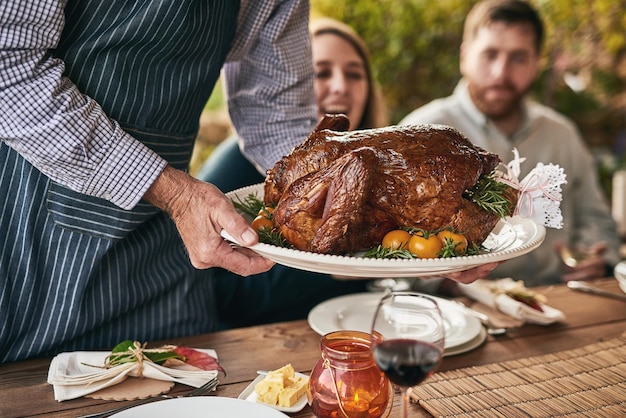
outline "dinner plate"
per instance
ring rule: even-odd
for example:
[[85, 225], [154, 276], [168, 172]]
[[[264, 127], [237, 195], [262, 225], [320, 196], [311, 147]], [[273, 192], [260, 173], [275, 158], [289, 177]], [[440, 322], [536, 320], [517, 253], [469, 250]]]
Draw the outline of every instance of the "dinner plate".
[[626, 261], [622, 261], [617, 264], [614, 269], [614, 275], [617, 280], [618, 280], [618, 284], [621, 290], [625, 293], [626, 293]]
[[482, 326], [478, 335], [469, 341], [463, 344], [445, 349], [444, 357], [452, 356], [464, 353], [472, 350], [478, 347], [484, 343], [487, 337], [487, 330]]
[[[330, 332], [340, 330], [351, 330], [367, 332], [371, 332], [371, 326], [375, 310], [383, 293], [371, 293], [359, 293], [332, 298], [317, 305], [310, 311], [307, 319], [311, 328], [320, 335], [324, 335]], [[433, 296], [429, 296], [437, 301], [442, 313], [446, 330], [445, 337], [445, 355], [459, 354], [459, 347], [472, 342], [468, 347], [462, 347], [467, 351], [475, 348], [476, 340], [480, 335], [483, 328], [478, 319], [464, 312], [464, 307], [455, 302]]]
[[[256, 384], [266, 377], [262, 375], [258, 375], [256, 379], [249, 384], [239, 396], [238, 398], [248, 401], [257, 403], [257, 395], [254, 389]], [[289, 413], [293, 413], [301, 411], [307, 403], [306, 391], [298, 400], [295, 404], [290, 407], [284, 407], [276, 405], [271, 405], [261, 404], [280, 411]], [[298, 376], [309, 377], [301, 373], [296, 372], [295, 375]]]
[[111, 416], [115, 418], [171, 418], [176, 417], [195, 418], [218, 417], [244, 417], [267, 418], [280, 418], [288, 417], [288, 415], [264, 405], [233, 398], [210, 396], [202, 396], [198, 397], [180, 398], [157, 401], [128, 409]]
[[[545, 239], [545, 227], [528, 219], [515, 216], [499, 222], [482, 245], [486, 248], [478, 255], [431, 259], [379, 259], [362, 257], [362, 253], [351, 256], [321, 254], [280, 247], [268, 244], [258, 243], [248, 247], [259, 254], [279, 264], [303, 270], [341, 276], [345, 278], [389, 278], [443, 275], [466, 270], [488, 263], [503, 261], [523, 255], [538, 247]], [[263, 184], [257, 184], [226, 193], [227, 197], [236, 202], [243, 200], [252, 193], [262, 200], [264, 193]], [[222, 237], [238, 245], [242, 245], [223, 230]]]

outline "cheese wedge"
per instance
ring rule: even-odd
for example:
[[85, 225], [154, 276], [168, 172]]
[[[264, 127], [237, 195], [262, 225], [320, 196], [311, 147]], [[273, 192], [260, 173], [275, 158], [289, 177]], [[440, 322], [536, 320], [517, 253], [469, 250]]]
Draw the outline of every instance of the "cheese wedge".
[[257, 396], [257, 401], [272, 405], [278, 405], [284, 407], [288, 407], [293, 406], [306, 391], [308, 382], [308, 377], [304, 376], [296, 376], [294, 368], [290, 363], [278, 369], [269, 371], [265, 378], [256, 384], [254, 389]]
[[285, 387], [278, 395], [278, 405], [284, 407], [289, 407], [295, 404], [301, 396], [305, 393], [307, 388], [308, 378], [299, 376], [297, 377], [290, 378], [290, 384]]

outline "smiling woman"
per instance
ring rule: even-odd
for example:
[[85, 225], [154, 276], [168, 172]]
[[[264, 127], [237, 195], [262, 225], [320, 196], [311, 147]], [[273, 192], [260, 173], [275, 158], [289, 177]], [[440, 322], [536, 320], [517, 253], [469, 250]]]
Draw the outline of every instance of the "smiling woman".
[[312, 38], [312, 49], [315, 72], [315, 91], [319, 109], [317, 114], [320, 118], [327, 113], [335, 114], [342, 113], [346, 114], [350, 120], [350, 130], [382, 127], [388, 125], [389, 121], [384, 101], [378, 85], [373, 77], [370, 58], [368, 49], [364, 42], [350, 26], [336, 20], [328, 18], [320, 18], [313, 21], [310, 26]]

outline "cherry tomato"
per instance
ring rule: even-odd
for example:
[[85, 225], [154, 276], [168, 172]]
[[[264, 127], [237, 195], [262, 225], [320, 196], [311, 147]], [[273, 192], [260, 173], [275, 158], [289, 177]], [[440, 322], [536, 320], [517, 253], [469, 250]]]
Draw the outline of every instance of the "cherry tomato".
[[435, 235], [424, 236], [424, 234], [419, 234], [419, 233], [412, 236], [408, 245], [408, 249], [411, 253], [419, 258], [438, 258], [443, 246], [439, 238]]
[[463, 234], [459, 233], [447, 229], [441, 231], [437, 233], [437, 237], [442, 241], [443, 246], [448, 248], [456, 254], [459, 255], [464, 255], [466, 252], [468, 244], [468, 240]]
[[253, 229], [258, 230], [265, 228], [269, 230], [273, 229], [273, 225], [272, 220], [267, 217], [262, 215], [259, 215], [253, 220], [251, 225]]
[[382, 241], [382, 247], [394, 250], [407, 248], [408, 244], [410, 240], [411, 236], [407, 231], [403, 230], [392, 230], [385, 235]]
[[261, 215], [266, 217], [267, 218], [271, 219], [272, 215], [274, 211], [274, 208], [270, 206], [266, 206], [262, 208], [261, 208], [257, 214], [257, 215]]

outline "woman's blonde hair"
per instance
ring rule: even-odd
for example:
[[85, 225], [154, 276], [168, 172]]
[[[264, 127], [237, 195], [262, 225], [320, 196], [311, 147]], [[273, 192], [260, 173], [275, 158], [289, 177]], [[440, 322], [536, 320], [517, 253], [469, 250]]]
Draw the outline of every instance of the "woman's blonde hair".
[[361, 121], [357, 124], [357, 129], [363, 129], [383, 127], [389, 125], [389, 118], [383, 96], [379, 86], [373, 76], [369, 51], [366, 45], [359, 35], [352, 28], [346, 24], [331, 18], [324, 17], [313, 19], [310, 24], [310, 32], [312, 38], [324, 34], [333, 34], [342, 38], [351, 44], [363, 61], [365, 66], [367, 76], [368, 88], [368, 96], [365, 109]]

